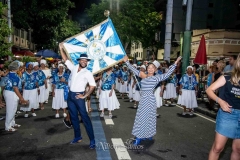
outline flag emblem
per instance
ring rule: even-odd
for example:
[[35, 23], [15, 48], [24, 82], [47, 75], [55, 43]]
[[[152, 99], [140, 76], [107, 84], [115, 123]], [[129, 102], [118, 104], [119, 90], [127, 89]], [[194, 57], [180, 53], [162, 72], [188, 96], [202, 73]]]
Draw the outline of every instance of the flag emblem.
[[91, 71], [94, 75], [95, 74], [112, 66], [120, 62], [122, 59], [126, 54], [124, 49], [119, 38], [112, 22], [110, 18], [108, 18], [108, 19], [97, 25], [83, 32], [65, 40], [63, 44], [65, 50], [70, 60], [76, 65], [78, 64], [77, 58], [78, 59], [79, 58], [81, 54], [87, 54], [89, 59], [91, 59], [88, 64], [87, 69]]

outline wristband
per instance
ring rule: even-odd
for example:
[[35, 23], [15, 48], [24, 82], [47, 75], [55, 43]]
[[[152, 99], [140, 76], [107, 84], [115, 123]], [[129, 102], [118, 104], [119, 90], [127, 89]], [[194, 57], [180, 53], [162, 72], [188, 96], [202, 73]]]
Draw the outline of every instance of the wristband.
[[218, 103], [218, 96], [216, 99], [216, 103]]

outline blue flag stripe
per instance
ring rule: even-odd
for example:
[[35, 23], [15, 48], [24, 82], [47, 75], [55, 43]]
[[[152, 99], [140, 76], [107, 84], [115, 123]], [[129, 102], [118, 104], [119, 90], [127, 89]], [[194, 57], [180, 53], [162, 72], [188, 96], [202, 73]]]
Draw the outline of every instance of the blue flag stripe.
[[73, 39], [68, 40], [66, 43], [79, 46], [83, 47], [87, 47], [87, 44], [86, 44], [82, 42], [81, 42], [75, 38], [71, 38]]

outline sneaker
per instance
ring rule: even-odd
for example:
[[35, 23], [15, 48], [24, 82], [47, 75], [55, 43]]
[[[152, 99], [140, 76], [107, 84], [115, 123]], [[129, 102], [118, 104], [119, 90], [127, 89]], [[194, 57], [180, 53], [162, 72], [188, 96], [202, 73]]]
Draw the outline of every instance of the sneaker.
[[89, 148], [91, 149], [95, 149], [96, 145], [95, 144], [95, 140], [90, 140], [90, 143]]
[[48, 101], [43, 102], [46, 104], [48, 104]]
[[55, 118], [59, 118], [60, 117], [58, 113], [55, 115]]
[[169, 106], [169, 104], [165, 104], [165, 106]]
[[137, 108], [137, 105], [135, 103], [133, 108]]
[[159, 117], [159, 114], [156, 114], [156, 117]]
[[193, 114], [192, 110], [190, 113], [189, 111], [189, 115], [192, 116]]
[[63, 119], [63, 122], [67, 128], [71, 128], [72, 126], [69, 120], [68, 122], [66, 119]]
[[0, 117], [0, 121], [4, 119], [4, 117]]
[[67, 115], [66, 113], [63, 113], [63, 116], [64, 118], [68, 116]]
[[132, 102], [134, 100], [130, 99], [129, 102]]
[[28, 114], [25, 114], [24, 117], [27, 118], [28, 118]]
[[37, 116], [36, 113], [32, 113], [32, 116], [35, 117]]
[[100, 117], [104, 117], [104, 114], [103, 111], [100, 115]]
[[186, 112], [183, 112], [182, 115], [186, 115]]

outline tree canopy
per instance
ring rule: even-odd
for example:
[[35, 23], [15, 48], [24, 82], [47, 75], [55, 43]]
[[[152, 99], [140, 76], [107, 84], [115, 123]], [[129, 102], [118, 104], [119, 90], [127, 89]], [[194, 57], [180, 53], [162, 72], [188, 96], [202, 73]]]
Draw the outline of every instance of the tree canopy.
[[31, 28], [33, 30], [32, 37], [33, 35], [33, 40], [37, 45], [38, 49], [47, 48], [51, 49], [56, 47], [56, 43], [62, 41], [69, 36], [71, 36], [79, 32], [80, 28], [78, 24], [68, 19], [68, 9], [74, 7], [74, 4], [69, 0], [13, 0], [11, 2], [12, 6], [13, 22], [15, 27], [20, 28], [27, 30]]
[[[12, 53], [10, 51], [10, 47], [12, 47], [12, 43], [9, 43], [7, 38], [8, 38], [11, 32], [11, 30], [8, 25], [7, 19], [3, 18], [3, 16], [1, 16], [0, 19], [0, 57], [6, 56], [8, 55], [12, 55]], [[1, 15], [3, 15], [7, 8], [6, 6], [1, 3], [3, 2], [0, 2], [0, 11]]]
[[[155, 39], [155, 33], [160, 30], [161, 17], [160, 14], [155, 11], [154, 5], [154, 0], [140, 0], [136, 1], [132, 0], [120, 0], [120, 9], [118, 13], [115, 8], [111, 11], [110, 16], [113, 22], [121, 40], [125, 47], [126, 48], [131, 41], [136, 41], [134, 42], [140, 41], [145, 49], [150, 46], [156, 45], [156, 43], [153, 43]], [[95, 25], [107, 18], [103, 16], [104, 10], [110, 10], [109, 7], [110, 6], [109, 1], [103, 1], [98, 4], [92, 4], [90, 8], [86, 10], [87, 14], [90, 18], [92, 22], [92, 25]]]

